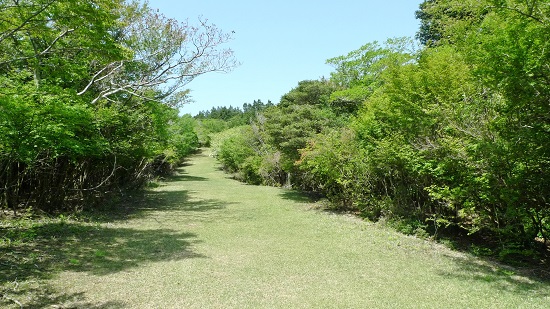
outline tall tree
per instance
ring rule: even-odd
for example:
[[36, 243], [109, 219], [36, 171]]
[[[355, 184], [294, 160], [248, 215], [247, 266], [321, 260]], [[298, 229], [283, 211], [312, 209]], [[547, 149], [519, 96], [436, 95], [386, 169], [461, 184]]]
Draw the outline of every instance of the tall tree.
[[383, 80], [380, 75], [389, 67], [395, 65], [402, 65], [414, 59], [417, 53], [415, 44], [411, 39], [405, 38], [397, 38], [395, 39], [388, 39], [383, 45], [377, 42], [368, 43], [346, 55], [335, 57], [327, 60], [326, 62], [334, 67], [335, 71], [331, 73], [330, 81], [336, 86], [329, 99], [330, 104], [333, 108], [342, 112], [353, 113], [357, 111], [364, 102], [376, 89], [380, 87]]
[[0, 203], [16, 210], [23, 201], [47, 210], [61, 209], [66, 201], [98, 196], [117, 186], [140, 185], [153, 173], [152, 167], [158, 157], [164, 157], [170, 153], [176, 157], [187, 152], [185, 144], [194, 144], [185, 138], [181, 139], [173, 137], [191, 126], [170, 127], [170, 123], [181, 122], [174, 107], [184, 102], [187, 96], [186, 85], [198, 75], [218, 70], [227, 71], [236, 64], [231, 51], [221, 47], [231, 38], [206, 20], [198, 20], [198, 25], [169, 19], [137, 1], [132, 2], [97, 0], [9, 0], [0, 2], [0, 139]]

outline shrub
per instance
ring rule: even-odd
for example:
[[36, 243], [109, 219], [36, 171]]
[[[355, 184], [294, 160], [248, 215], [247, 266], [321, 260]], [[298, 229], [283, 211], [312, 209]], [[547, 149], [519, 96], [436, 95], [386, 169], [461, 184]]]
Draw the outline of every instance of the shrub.
[[211, 143], [213, 154], [222, 164], [225, 169], [230, 172], [235, 173], [239, 172], [248, 158], [253, 156], [256, 154], [255, 150], [256, 142], [253, 136], [251, 127], [246, 125], [232, 128], [213, 135]]

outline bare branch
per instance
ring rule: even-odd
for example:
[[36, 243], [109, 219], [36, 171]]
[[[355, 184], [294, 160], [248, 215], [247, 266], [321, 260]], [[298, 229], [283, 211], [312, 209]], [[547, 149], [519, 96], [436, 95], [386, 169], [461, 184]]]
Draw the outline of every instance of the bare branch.
[[42, 51], [36, 54], [36, 55], [24, 57], [14, 58], [11, 59], [3, 62], [0, 62], [0, 65], [2, 65], [17, 61], [20, 61], [34, 58], [42, 56], [50, 52], [50, 51], [58, 41], [64, 37], [68, 34], [75, 31], [75, 29], [67, 29], [60, 34]]
[[94, 83], [99, 82], [104, 79], [115, 73], [118, 70], [123, 67], [124, 63], [122, 60], [119, 65], [114, 68], [108, 73], [100, 78], [96, 78], [100, 75], [105, 71], [114, 65], [116, 63], [111, 63], [103, 68], [94, 75], [86, 87], [81, 91], [76, 94], [79, 95], [83, 95]]
[[69, 33], [73, 32], [76, 29], [67, 29], [55, 38], [49, 46], [43, 51], [38, 54], [38, 56], [44, 55], [44, 54], [48, 53], [51, 49], [57, 42], [59, 40], [65, 36]]
[[[224, 34], [214, 26], [200, 20], [200, 27], [190, 26], [187, 22], [179, 23], [174, 20], [168, 19], [161, 15], [149, 13], [133, 21], [125, 32], [125, 41], [128, 49], [134, 52], [133, 58], [118, 62], [108, 64], [93, 75], [87, 85], [78, 95], [84, 94], [94, 85], [98, 85], [99, 92], [95, 99], [90, 103], [95, 104], [98, 100], [107, 98], [121, 92], [131, 94], [143, 99], [155, 101], [161, 99], [166, 99], [178, 92], [196, 77], [209, 72], [226, 72], [237, 65], [231, 50], [220, 50], [219, 46], [229, 40], [230, 36]], [[152, 95], [144, 95], [146, 89], [154, 90]]]

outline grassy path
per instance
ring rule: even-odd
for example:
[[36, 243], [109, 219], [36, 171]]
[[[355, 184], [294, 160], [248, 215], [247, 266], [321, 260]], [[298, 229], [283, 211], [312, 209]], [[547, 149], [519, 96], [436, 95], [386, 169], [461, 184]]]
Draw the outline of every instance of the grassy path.
[[[204, 155], [196, 155], [180, 174], [150, 192], [140, 210], [123, 219], [93, 224], [63, 224], [66, 236], [59, 240], [64, 249], [54, 249], [50, 261], [37, 265], [50, 271], [48, 276], [28, 275], [18, 289], [27, 289], [29, 298], [22, 294], [10, 294], [12, 298], [35, 307], [88, 308], [550, 308], [550, 285], [535, 280], [415, 238], [403, 236], [382, 227], [350, 217], [310, 210], [307, 202], [294, 193], [283, 189], [245, 185], [232, 180], [216, 169], [214, 160]], [[14, 302], [4, 299], [3, 304], [20, 307]], [[48, 246], [56, 246], [49, 240]]]

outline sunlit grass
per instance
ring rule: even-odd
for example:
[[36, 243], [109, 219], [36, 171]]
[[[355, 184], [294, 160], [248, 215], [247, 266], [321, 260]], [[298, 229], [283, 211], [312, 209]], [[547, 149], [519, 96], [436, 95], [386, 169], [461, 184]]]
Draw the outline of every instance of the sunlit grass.
[[12, 233], [13, 244], [2, 242], [0, 256], [2, 294], [0, 306], [19, 308], [18, 302], [25, 306], [42, 308], [54, 305], [78, 308], [547, 308], [550, 301], [550, 285], [515, 271], [453, 251], [432, 242], [402, 235], [384, 227], [349, 216], [314, 210], [306, 199], [284, 189], [250, 186], [233, 181], [215, 168], [213, 158], [198, 156], [177, 177], [156, 187], [122, 216], [116, 216], [117, 220], [87, 223], [71, 220], [35, 223], [33, 228], [4, 226], [3, 233]]

